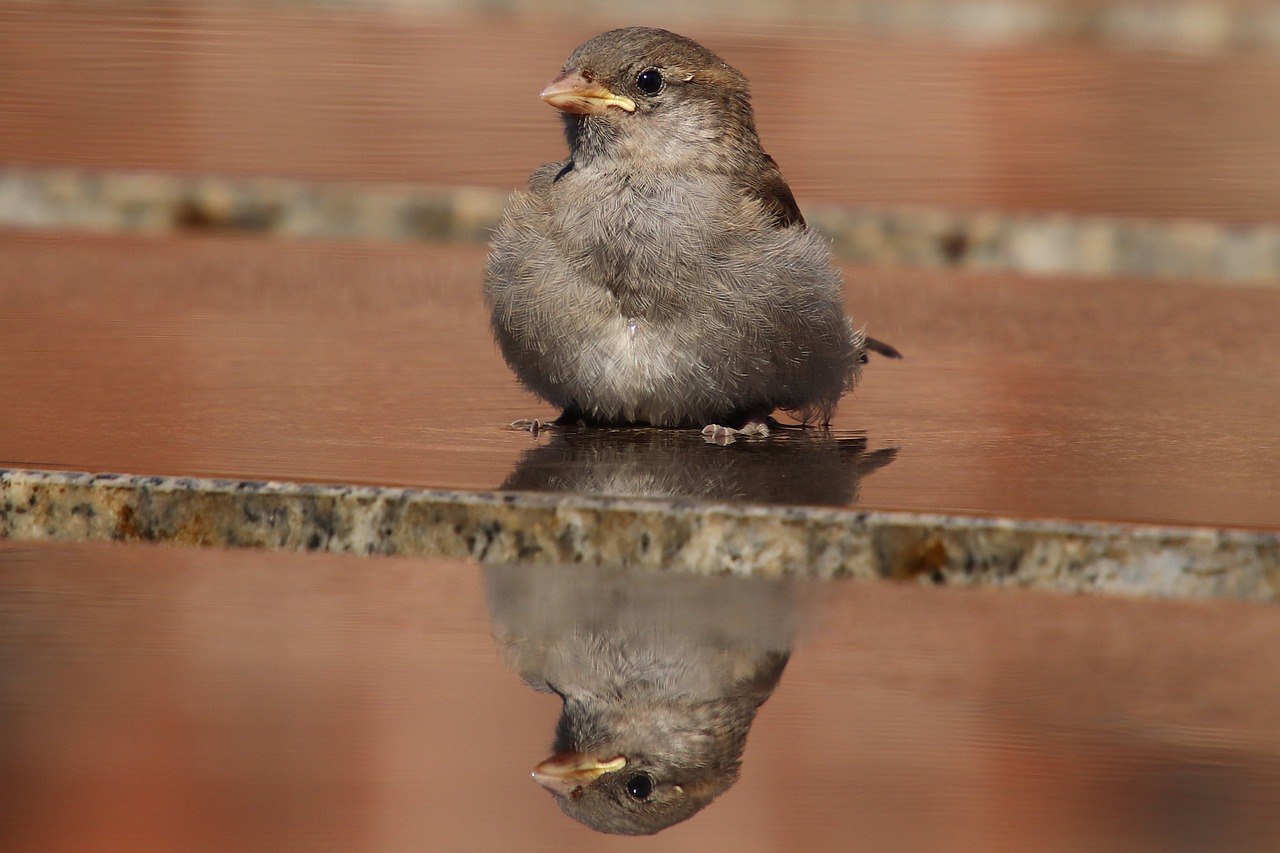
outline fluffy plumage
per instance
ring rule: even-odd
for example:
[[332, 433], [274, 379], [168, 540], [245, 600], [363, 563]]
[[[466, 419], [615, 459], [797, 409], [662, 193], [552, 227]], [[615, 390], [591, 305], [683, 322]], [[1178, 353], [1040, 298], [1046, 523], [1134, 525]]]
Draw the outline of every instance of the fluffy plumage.
[[513, 195], [493, 242], [483, 281], [495, 336], [508, 363], [525, 386], [563, 411], [565, 420], [669, 427], [738, 426], [782, 408], [807, 422], [828, 423], [839, 398], [857, 382], [867, 343], [842, 311], [840, 279], [824, 239], [807, 229], [790, 190], [757, 137], [747, 81], [740, 73], [694, 41], [663, 30], [630, 28], [604, 33], [577, 48], [543, 97], [563, 110], [570, 157], [534, 171], [527, 190]]
[[749, 731], [759, 709], [776, 687], [786, 665], [802, 597], [800, 588], [789, 582], [734, 578], [704, 578], [671, 573], [609, 570], [580, 566], [488, 566], [484, 569], [494, 633], [507, 658], [532, 688], [557, 694], [564, 702], [550, 757], [534, 774], [568, 816], [598, 831], [628, 835], [651, 834], [694, 815], [737, 781]]

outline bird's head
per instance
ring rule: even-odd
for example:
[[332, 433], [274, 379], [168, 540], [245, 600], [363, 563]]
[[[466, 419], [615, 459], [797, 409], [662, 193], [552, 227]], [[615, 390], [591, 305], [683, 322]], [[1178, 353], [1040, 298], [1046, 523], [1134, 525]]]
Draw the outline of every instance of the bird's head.
[[688, 168], [691, 160], [701, 159], [710, 164], [723, 159], [726, 150], [737, 148], [759, 149], [746, 78], [710, 51], [690, 39], [665, 30], [635, 27], [608, 31], [591, 39], [573, 51], [559, 75], [542, 90], [541, 98], [564, 113], [567, 139], [576, 161], [605, 157], [632, 159], [664, 168]]
[[603, 760], [596, 752], [558, 752], [535, 767], [534, 779], [555, 796], [557, 803], [565, 814], [595, 830], [611, 834], [638, 835], [652, 834], [694, 815], [734, 783], [738, 776], [737, 760], [725, 768], [714, 768], [704, 761], [705, 756], [690, 755], [673, 764], [668, 756], [646, 754], [618, 755]]
[[706, 701], [682, 701], [674, 696], [626, 695], [605, 697], [566, 695], [552, 756], [535, 767], [533, 779], [555, 796], [558, 806], [570, 817], [600, 832], [629, 835], [649, 835], [693, 816], [737, 781], [747, 737], [757, 710], [776, 685], [788, 658], [785, 654], [769, 653], [755, 659], [749, 673], [726, 687], [722, 695]]

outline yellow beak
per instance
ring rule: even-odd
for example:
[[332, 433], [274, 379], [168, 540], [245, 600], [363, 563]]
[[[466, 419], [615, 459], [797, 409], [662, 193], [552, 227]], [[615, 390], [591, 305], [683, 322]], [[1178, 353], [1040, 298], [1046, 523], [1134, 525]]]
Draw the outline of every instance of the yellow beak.
[[611, 107], [616, 107], [631, 113], [636, 109], [635, 101], [625, 96], [616, 94], [604, 86], [591, 80], [580, 71], [572, 69], [560, 74], [544, 88], [540, 94], [541, 99], [550, 105], [567, 113], [576, 114], [602, 114]]
[[626, 759], [621, 755], [603, 763], [586, 754], [565, 752], [555, 754], [536, 766], [532, 773], [534, 781], [553, 794], [563, 797], [572, 797], [576, 791], [589, 784], [603, 774], [622, 769], [626, 763]]

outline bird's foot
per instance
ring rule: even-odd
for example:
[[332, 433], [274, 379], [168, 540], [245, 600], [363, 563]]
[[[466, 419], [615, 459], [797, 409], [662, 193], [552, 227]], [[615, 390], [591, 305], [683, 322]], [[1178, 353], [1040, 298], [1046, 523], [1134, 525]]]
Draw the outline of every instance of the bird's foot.
[[536, 437], [542, 431], [555, 428], [576, 427], [584, 426], [586, 421], [581, 413], [574, 407], [566, 408], [554, 421], [545, 421], [538, 419], [521, 419], [511, 422], [510, 427], [516, 430], [529, 432]]
[[521, 419], [511, 422], [510, 428], [515, 430], [529, 432], [536, 437], [542, 430], [547, 430], [555, 426], [555, 422], [551, 421], [545, 421], [535, 418], [533, 419]]
[[717, 424], [709, 424], [703, 428], [702, 433], [705, 441], [716, 445], [725, 446], [733, 443], [737, 441], [738, 430], [731, 427], [727, 427]]
[[739, 429], [716, 424], [709, 424], [703, 428], [702, 433], [707, 442], [723, 446], [734, 443], [738, 438], [764, 438], [770, 435], [769, 424], [764, 420], [750, 420]]

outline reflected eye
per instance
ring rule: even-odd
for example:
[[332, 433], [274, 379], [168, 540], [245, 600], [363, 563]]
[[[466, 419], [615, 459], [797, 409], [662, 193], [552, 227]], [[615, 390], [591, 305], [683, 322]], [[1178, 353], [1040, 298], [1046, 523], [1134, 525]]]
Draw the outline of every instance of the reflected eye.
[[655, 95], [663, 89], [664, 81], [661, 73], [658, 69], [650, 68], [641, 72], [638, 76], [636, 82], [637, 88], [646, 95]]
[[653, 781], [647, 774], [639, 774], [629, 778], [626, 783], [626, 791], [633, 799], [644, 801], [651, 795], [653, 787]]

